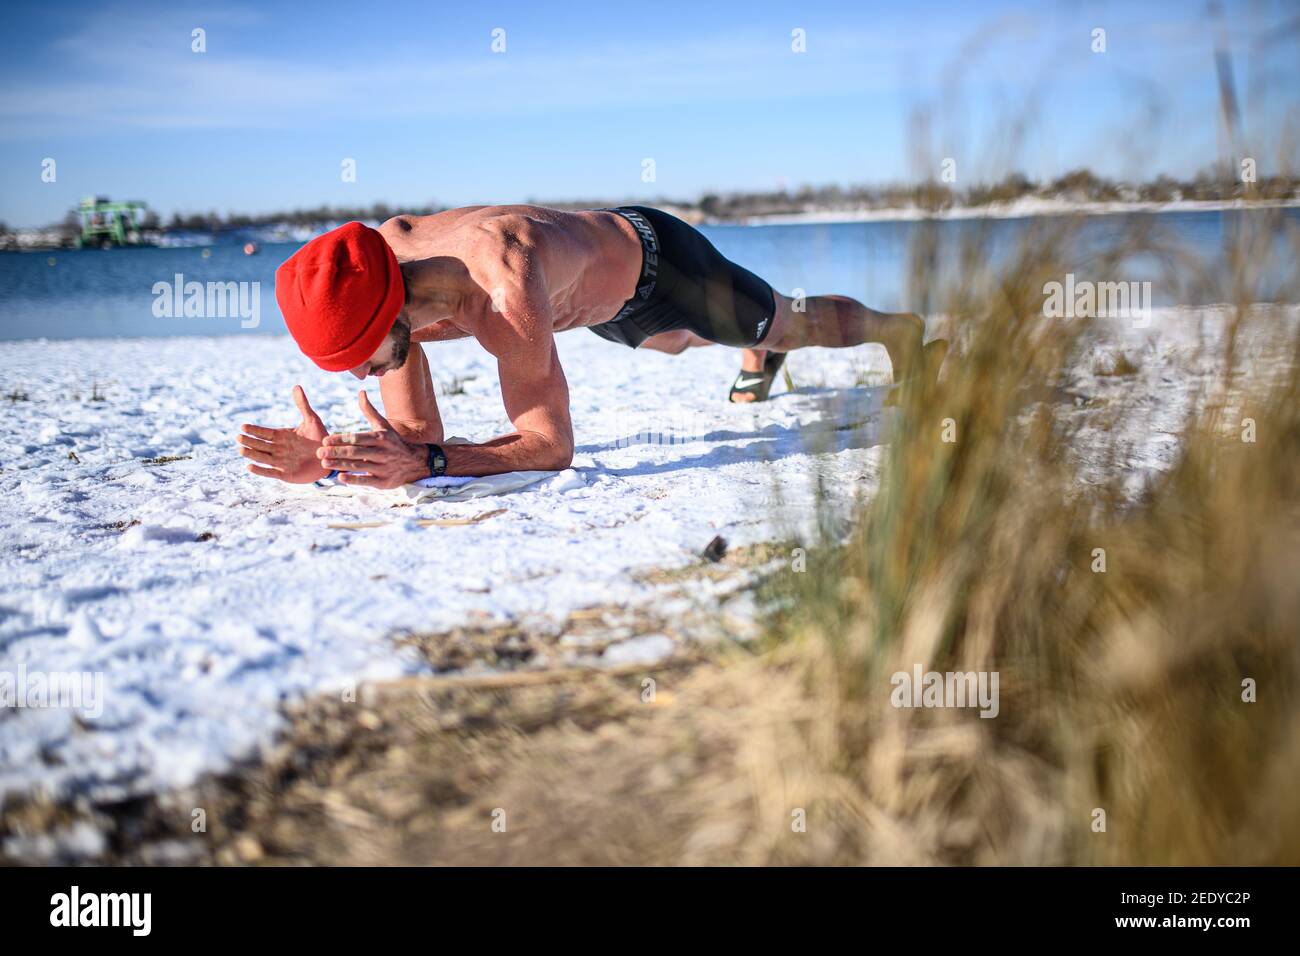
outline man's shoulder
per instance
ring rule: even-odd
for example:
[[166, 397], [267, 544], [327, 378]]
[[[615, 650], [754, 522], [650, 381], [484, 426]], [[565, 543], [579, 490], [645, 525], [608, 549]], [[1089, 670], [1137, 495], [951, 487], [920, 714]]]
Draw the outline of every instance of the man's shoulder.
[[499, 265], [510, 271], [521, 267], [536, 256], [564, 246], [563, 238], [572, 232], [571, 214], [539, 206], [511, 205], [486, 207], [473, 217], [468, 217], [457, 226], [457, 234], [467, 252], [484, 260], [480, 265], [489, 268]]
[[534, 205], [515, 204], [490, 206], [470, 206], [451, 209], [428, 215], [398, 215], [387, 220], [379, 226], [379, 231], [392, 243], [400, 243], [435, 237], [458, 236], [473, 238], [489, 237], [499, 239], [510, 239], [522, 237], [541, 229], [559, 223], [569, 215], [562, 211]]
[[384, 221], [377, 230], [387, 238], [408, 238], [425, 233], [440, 231], [450, 228], [481, 210], [489, 207], [476, 206], [450, 209], [426, 215], [400, 214]]

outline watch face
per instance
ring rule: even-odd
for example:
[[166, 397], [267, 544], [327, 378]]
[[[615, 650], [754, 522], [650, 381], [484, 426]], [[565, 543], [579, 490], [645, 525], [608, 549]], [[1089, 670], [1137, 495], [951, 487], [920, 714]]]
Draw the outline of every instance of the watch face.
[[447, 465], [447, 460], [445, 455], [439, 446], [430, 444], [429, 449], [429, 464], [431, 477], [438, 477], [444, 475]]

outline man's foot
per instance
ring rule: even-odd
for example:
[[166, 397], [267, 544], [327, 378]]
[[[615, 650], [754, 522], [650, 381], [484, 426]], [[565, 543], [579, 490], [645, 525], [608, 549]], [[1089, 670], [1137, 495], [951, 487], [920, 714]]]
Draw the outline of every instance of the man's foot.
[[762, 371], [750, 371], [742, 370], [732, 387], [728, 399], [734, 403], [760, 402], [767, 400], [773, 383], [786, 358], [786, 352], [768, 352], [763, 360]]

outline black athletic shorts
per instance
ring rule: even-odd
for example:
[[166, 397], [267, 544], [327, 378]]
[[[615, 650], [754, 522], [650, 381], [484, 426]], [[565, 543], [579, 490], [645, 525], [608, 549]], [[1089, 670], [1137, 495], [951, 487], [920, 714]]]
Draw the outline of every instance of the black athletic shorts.
[[695, 228], [662, 211], [642, 206], [626, 206], [604, 210], [618, 214], [632, 224], [641, 240], [643, 255], [641, 275], [636, 292], [610, 321], [588, 328], [603, 338], [635, 348], [652, 335], [684, 328], [712, 342], [739, 347], [753, 347], [761, 343], [770, 329], [775, 310], [775, 296], [771, 287], [756, 275], [728, 260]]

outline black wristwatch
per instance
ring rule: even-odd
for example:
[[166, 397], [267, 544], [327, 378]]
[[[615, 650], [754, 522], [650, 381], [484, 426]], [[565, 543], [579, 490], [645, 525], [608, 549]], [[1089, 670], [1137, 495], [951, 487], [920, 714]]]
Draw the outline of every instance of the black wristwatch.
[[439, 445], [432, 443], [427, 443], [428, 456], [427, 461], [430, 473], [429, 477], [439, 477], [445, 475], [447, 467], [447, 459], [443, 450]]

